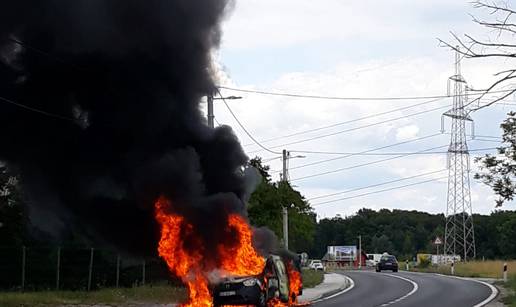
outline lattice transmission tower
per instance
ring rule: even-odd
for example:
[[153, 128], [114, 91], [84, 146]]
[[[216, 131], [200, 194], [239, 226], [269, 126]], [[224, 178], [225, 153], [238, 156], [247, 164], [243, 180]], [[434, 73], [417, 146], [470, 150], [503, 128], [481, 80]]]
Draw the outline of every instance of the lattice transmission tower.
[[461, 256], [463, 261], [476, 257], [474, 230], [470, 189], [470, 181], [469, 177], [470, 169], [470, 160], [466, 136], [466, 122], [470, 122], [474, 131], [473, 121], [469, 116], [465, 106], [468, 100], [467, 95], [468, 87], [466, 82], [461, 73], [461, 56], [459, 52], [456, 52], [455, 61], [455, 74], [448, 79], [448, 95], [453, 95], [453, 104], [452, 109], [444, 113], [442, 119], [442, 130], [444, 130], [444, 118], [447, 117], [451, 118], [451, 140], [448, 151], [448, 161], [447, 161], [449, 172], [447, 198], [444, 250], [444, 255], [455, 256]]

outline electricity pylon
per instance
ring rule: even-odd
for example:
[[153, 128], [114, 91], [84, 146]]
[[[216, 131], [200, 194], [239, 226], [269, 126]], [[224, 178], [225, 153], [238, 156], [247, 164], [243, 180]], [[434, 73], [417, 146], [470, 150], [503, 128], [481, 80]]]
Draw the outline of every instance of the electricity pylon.
[[447, 201], [445, 234], [444, 251], [445, 255], [463, 257], [463, 262], [476, 257], [475, 241], [469, 178], [470, 166], [469, 154], [466, 137], [466, 122], [471, 122], [473, 128], [473, 121], [469, 116], [464, 107], [467, 100], [467, 84], [461, 73], [461, 64], [460, 66], [461, 55], [457, 50], [455, 60], [455, 74], [448, 79], [448, 95], [450, 95], [451, 85], [453, 82], [453, 104], [452, 109], [444, 113], [442, 119], [442, 130], [444, 130], [444, 117], [451, 117], [451, 140], [448, 152], [448, 167], [449, 171]]

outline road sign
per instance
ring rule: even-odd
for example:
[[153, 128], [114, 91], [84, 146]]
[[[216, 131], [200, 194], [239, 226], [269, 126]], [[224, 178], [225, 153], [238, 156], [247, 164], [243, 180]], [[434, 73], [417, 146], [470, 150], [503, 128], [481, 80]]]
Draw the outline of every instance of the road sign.
[[437, 236], [434, 242], [435, 245], [439, 245], [443, 244], [442, 240], [438, 237]]

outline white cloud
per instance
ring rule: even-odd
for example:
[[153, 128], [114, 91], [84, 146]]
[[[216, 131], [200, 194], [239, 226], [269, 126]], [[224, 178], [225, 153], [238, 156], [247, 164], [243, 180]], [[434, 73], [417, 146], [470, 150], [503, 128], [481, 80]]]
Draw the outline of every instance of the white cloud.
[[[433, 1], [365, 1], [346, 3], [336, 0], [325, 0], [323, 4], [307, 0], [240, 0], [232, 17], [226, 24], [222, 53], [229, 50], [250, 50], [249, 57], [242, 65], [256, 60], [253, 53], [307, 43], [349, 40], [349, 49], [353, 50], [355, 41], [373, 41], [382, 40], [399, 43], [400, 50], [414, 48], [412, 39], [424, 37], [432, 40], [451, 29], [464, 29], [469, 33], [478, 31], [467, 17], [457, 25], [457, 12], [446, 19], [437, 13], [432, 20], [424, 14], [428, 11], [456, 10], [465, 16], [470, 2], [441, 0]], [[291, 150], [354, 153], [439, 133], [442, 113], [451, 107], [451, 100], [447, 99], [405, 108], [425, 101], [351, 101], [308, 99], [238, 93], [243, 99], [228, 102], [237, 116], [254, 137], [274, 151]], [[235, 79], [218, 64], [218, 83], [248, 89], [330, 96], [361, 97], [410, 96], [445, 95], [448, 77], [453, 74], [453, 54], [436, 46], [434, 50], [422, 54], [417, 50], [400, 56], [384, 55], [381, 50], [357, 60], [350, 60], [344, 57], [329, 67], [322, 65], [309, 70], [285, 68], [278, 62], [280, 74], [271, 81], [249, 83]], [[304, 154], [307, 158], [290, 160], [290, 176], [294, 185], [308, 198], [381, 183], [446, 169], [446, 154], [416, 155], [393, 159], [387, 156], [340, 155]], [[336, 202], [315, 207], [320, 216], [349, 215], [363, 207], [416, 209], [436, 213], [446, 211], [446, 178], [428, 183]], [[463, 62], [463, 75], [476, 88], [484, 87], [493, 81], [493, 73], [512, 63], [467, 60]], [[279, 156], [262, 150], [252, 142], [238, 126], [221, 102], [215, 103], [215, 114], [218, 121], [232, 126], [250, 156], [259, 155], [265, 158], [274, 158]], [[411, 152], [433, 148], [438, 148], [431, 151], [446, 151], [450, 135], [442, 134], [419, 141], [382, 149], [378, 152]], [[500, 120], [504, 118], [506, 110], [495, 107], [474, 115], [477, 133], [498, 134]], [[474, 212], [488, 213], [494, 209], [493, 195], [489, 188], [472, 180], [471, 186]], [[325, 199], [329, 200], [352, 196], [425, 180], [446, 177], [447, 171]], [[470, 141], [470, 148], [494, 147], [498, 144]], [[279, 158], [269, 162], [273, 171], [281, 170], [281, 162]], [[415, 116], [409, 115], [439, 107], [443, 108]], [[328, 174], [300, 180], [294, 180], [319, 173]], [[371, 116], [395, 109], [401, 110], [378, 116]], [[294, 49], [293, 57], [302, 54], [303, 50]], [[223, 90], [223, 95], [236, 95], [233, 91]], [[310, 133], [296, 134], [311, 129], [319, 129]], [[318, 128], [329, 125], [337, 125], [326, 129]], [[278, 172], [273, 172], [274, 179], [278, 179]], [[445, 121], [448, 132], [450, 123]]]
[[416, 125], [406, 125], [408, 126], [401, 127], [397, 129], [396, 136], [396, 140], [400, 142], [402, 141], [406, 141], [414, 139], [417, 137], [420, 130], [418, 126]]

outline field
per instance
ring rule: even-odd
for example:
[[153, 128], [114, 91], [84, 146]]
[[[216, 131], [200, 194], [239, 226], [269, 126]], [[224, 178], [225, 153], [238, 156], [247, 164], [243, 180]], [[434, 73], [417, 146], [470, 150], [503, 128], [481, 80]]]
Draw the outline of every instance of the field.
[[[465, 263], [455, 263], [455, 275], [459, 276], [468, 277], [496, 278], [498, 279], [502, 278], [503, 270], [503, 265], [505, 261], [497, 260], [493, 261], [473, 261]], [[439, 267], [433, 266], [423, 269], [419, 268], [415, 268], [416, 271], [427, 272], [432, 272], [446, 274], [450, 274], [450, 265], [444, 265]], [[508, 267], [508, 275], [516, 275], [516, 260], [507, 261]]]
[[103, 304], [118, 304], [137, 303], [142, 302], [159, 304], [176, 302], [184, 299], [186, 294], [184, 288], [180, 288], [165, 286], [144, 287], [113, 289], [104, 289], [97, 291], [88, 292], [80, 291], [53, 291], [31, 292], [22, 293], [18, 292], [6, 292], [0, 293], [0, 306], [4, 307], [19, 306], [34, 306], [43, 305], [47, 306], [102, 303]]

